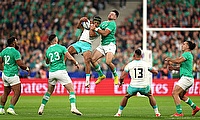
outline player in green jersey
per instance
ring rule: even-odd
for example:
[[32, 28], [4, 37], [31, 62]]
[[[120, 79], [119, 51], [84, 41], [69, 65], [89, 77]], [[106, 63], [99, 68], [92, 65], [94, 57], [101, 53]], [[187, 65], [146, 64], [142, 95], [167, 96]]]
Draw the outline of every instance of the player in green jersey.
[[[193, 85], [194, 81], [193, 74], [193, 56], [191, 52], [196, 46], [196, 44], [190, 41], [186, 41], [182, 44], [182, 48], [183, 54], [179, 57], [174, 59], [168, 58], [164, 59], [169, 62], [169, 70], [176, 70], [180, 71], [180, 78], [179, 80], [173, 89], [172, 95], [176, 106], [176, 110], [177, 112], [171, 116], [180, 117], [184, 116], [182, 112], [182, 108], [180, 104], [182, 100], [188, 104], [189, 105], [190, 105], [193, 110], [192, 112], [192, 116], [194, 116], [200, 109], [195, 103], [193, 103], [191, 99], [185, 95], [189, 88]], [[179, 64], [175, 66], [173, 64]]]
[[46, 51], [46, 63], [49, 64], [50, 70], [49, 70], [48, 89], [46, 93], [45, 93], [43, 97], [42, 102], [38, 111], [38, 114], [42, 116], [43, 112], [45, 106], [54, 90], [56, 83], [59, 82], [64, 86], [69, 93], [69, 99], [71, 106], [71, 112], [77, 115], [82, 115], [82, 113], [77, 110], [75, 105], [76, 101], [75, 93], [72, 81], [68, 74], [66, 70], [66, 65], [65, 63], [67, 59], [71, 60], [77, 67], [78, 69], [79, 67], [79, 65], [77, 61], [71, 55], [64, 46], [58, 44], [58, 39], [55, 34], [51, 34], [49, 37], [49, 39], [50, 45]]
[[92, 56], [92, 64], [95, 69], [98, 73], [99, 77], [97, 79], [96, 84], [100, 83], [100, 81], [107, 77], [103, 74], [101, 69], [100, 66], [97, 61], [104, 56], [105, 56], [106, 60], [106, 63], [110, 68], [114, 76], [114, 84], [117, 85], [118, 83], [118, 76], [117, 74], [115, 65], [112, 62], [114, 55], [116, 51], [116, 37], [115, 39], [116, 27], [117, 27], [116, 24], [115, 20], [118, 18], [119, 14], [120, 13], [116, 10], [112, 10], [109, 14], [108, 16], [108, 20], [101, 23], [99, 27], [97, 29], [95, 26], [91, 26], [91, 29], [99, 33], [102, 37], [101, 44], [97, 47]]
[[4, 92], [1, 97], [0, 106], [0, 115], [5, 114], [4, 106], [7, 100], [7, 98], [11, 91], [11, 89], [14, 93], [13, 97], [11, 98], [9, 107], [6, 112], [9, 114], [13, 115], [17, 115], [14, 110], [14, 107], [18, 100], [20, 96], [21, 92], [21, 84], [20, 79], [18, 75], [19, 70], [18, 67], [19, 66], [20, 68], [29, 72], [29, 68], [22, 62], [20, 53], [18, 50], [19, 46], [17, 45], [18, 43], [16, 38], [14, 37], [12, 37], [7, 40], [7, 44], [8, 46], [4, 49], [2, 51], [0, 55], [0, 62], [1, 66], [3, 63], [3, 68], [0, 69], [3, 69], [2, 75], [2, 79], [4, 84]]

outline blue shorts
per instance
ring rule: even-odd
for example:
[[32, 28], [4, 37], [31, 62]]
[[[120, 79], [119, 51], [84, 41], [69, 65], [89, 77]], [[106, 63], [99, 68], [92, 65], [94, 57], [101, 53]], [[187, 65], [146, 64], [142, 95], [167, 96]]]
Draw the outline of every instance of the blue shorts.
[[82, 41], [77, 41], [77, 42], [71, 45], [72, 46], [74, 47], [77, 52], [77, 53], [81, 53], [81, 54], [87, 51], [92, 51], [92, 47], [90, 43]]
[[128, 94], [132, 95], [136, 95], [138, 91], [141, 95], [146, 95], [150, 92], [150, 88], [149, 84], [148, 86], [144, 88], [140, 88], [132, 87], [129, 85], [127, 90]]

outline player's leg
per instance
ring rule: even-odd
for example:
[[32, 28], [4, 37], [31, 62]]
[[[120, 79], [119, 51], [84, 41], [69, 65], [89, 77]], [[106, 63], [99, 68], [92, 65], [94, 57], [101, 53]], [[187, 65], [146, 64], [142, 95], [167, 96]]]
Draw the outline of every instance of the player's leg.
[[[158, 107], [156, 103], [156, 101], [154, 97], [151, 93], [151, 90], [147, 90], [151, 88], [149, 86], [148, 85], [149, 88], [145, 90], [147, 93], [148, 94], [145, 93], [148, 98], [149, 98], [149, 102], [153, 109], [155, 113], [156, 117], [160, 117], [161, 115], [158, 109]], [[150, 92], [147, 92], [148, 91]], [[143, 94], [143, 93], [142, 92], [142, 94]]]
[[105, 58], [106, 56], [106, 63], [110, 68], [114, 76], [114, 84], [117, 85], [118, 85], [118, 77], [115, 65], [112, 63], [113, 57], [114, 59], [114, 54], [112, 52], [108, 52], [108, 54], [107, 52]]
[[[189, 105], [192, 109], [192, 116], [194, 116], [200, 109], [189, 97], [184, 94], [186, 93], [184, 90], [183, 97], [181, 97], [182, 100]], [[182, 96], [182, 95], [181, 94], [181, 96]]]
[[98, 74], [99, 77], [97, 79], [95, 83], [97, 84], [101, 82], [101, 80], [105, 79], [106, 77], [103, 73], [100, 66], [97, 61], [98, 60], [104, 56], [102, 53], [102, 50], [101, 52], [99, 51], [103, 49], [95, 49], [94, 53], [92, 55], [92, 62], [91, 60], [92, 65], [95, 69], [95, 70]]
[[129, 98], [132, 96], [137, 94], [137, 88], [134, 88], [129, 85], [127, 90], [127, 94], [123, 97], [120, 103], [120, 105], [118, 111], [114, 116], [119, 117], [121, 116], [122, 112], [126, 106]]
[[8, 81], [10, 87], [11, 85], [11, 89], [14, 93], [14, 94], [11, 99], [10, 102], [9, 108], [8, 108], [6, 112], [9, 114], [13, 115], [17, 115], [14, 110], [14, 107], [18, 100], [20, 96], [21, 92], [21, 84], [19, 76], [9, 77], [8, 77], [4, 75], [3, 75], [6, 80], [7, 81]]
[[21, 92], [21, 83], [17, 83], [19, 84], [16, 84], [12, 86], [11, 87], [12, 91], [13, 89], [14, 94], [10, 101], [10, 104], [8, 110], [7, 108], [7, 112], [8, 114], [17, 115], [14, 110], [14, 107], [18, 100], [20, 96]]
[[77, 54], [77, 52], [75, 48], [71, 45], [71, 46], [68, 47], [68, 52], [72, 55]]
[[65, 84], [64, 86], [68, 91], [70, 95], [69, 94], [69, 99], [71, 106], [71, 112], [77, 115], [82, 115], [82, 113], [81, 112], [77, 110], [76, 105], [76, 99], [75, 92], [73, 86], [73, 84], [71, 83], [67, 83], [69, 84]]
[[86, 78], [85, 87], [89, 88], [90, 82], [90, 77], [91, 65], [90, 67], [91, 59], [91, 53], [92, 55], [91, 51], [87, 51], [83, 53], [84, 60], [85, 64], [85, 68]]
[[50, 85], [52, 84], [48, 83], [48, 89], [46, 93], [44, 95], [42, 99], [41, 105], [40, 106], [38, 112], [39, 115], [42, 115], [43, 113], [44, 108], [48, 101], [50, 97], [54, 90], [55, 86], [56, 85]]
[[71, 107], [71, 112], [77, 115], [82, 115], [82, 114], [81, 112], [77, 110], [76, 105], [76, 98], [74, 89], [72, 81], [68, 74], [66, 70], [59, 70], [61, 71], [57, 71], [63, 74], [60, 74], [58, 72], [56, 77], [60, 83], [64, 86], [69, 93], [69, 99]]
[[179, 116], [183, 116], [181, 104], [180, 105], [181, 101], [179, 96], [180, 94], [183, 90], [180, 86], [176, 85], [175, 86], [172, 92], [172, 96], [174, 100], [174, 102], [176, 106], [176, 112], [178, 112], [172, 115], [178, 117]]
[[116, 45], [112, 43], [108, 44], [110, 45], [103, 46], [103, 48], [106, 54], [106, 63], [110, 68], [114, 76], [114, 84], [117, 85], [118, 85], [118, 81], [119, 83], [118, 78], [118, 77], [115, 65], [112, 63], [112, 61], [114, 57], [116, 50]]
[[1, 101], [0, 106], [0, 115], [6, 114], [5, 113], [4, 106], [5, 106], [8, 96], [9, 95], [11, 91], [11, 87], [9, 86], [4, 86], [4, 92], [1, 97], [1, 99], [0, 103]]

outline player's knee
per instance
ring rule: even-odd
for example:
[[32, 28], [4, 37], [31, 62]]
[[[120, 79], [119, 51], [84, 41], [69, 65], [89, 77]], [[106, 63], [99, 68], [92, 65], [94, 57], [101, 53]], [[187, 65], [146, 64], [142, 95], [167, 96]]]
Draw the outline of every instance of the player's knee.
[[85, 62], [89, 64], [92, 60], [91, 57], [87, 57], [85, 60]]
[[112, 61], [108, 60], [106, 60], [106, 63], [109, 67], [112, 63]]

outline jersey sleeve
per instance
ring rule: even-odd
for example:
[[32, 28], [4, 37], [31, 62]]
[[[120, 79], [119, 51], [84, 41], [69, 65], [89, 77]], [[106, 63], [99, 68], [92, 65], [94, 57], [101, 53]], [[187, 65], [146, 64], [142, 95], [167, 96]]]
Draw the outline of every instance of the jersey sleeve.
[[125, 72], [129, 72], [130, 67], [129, 69], [129, 67], [130, 63], [129, 63], [125, 66], [124, 70]]
[[108, 30], [112, 31], [116, 28], [116, 24], [113, 20], [113, 22], [110, 22], [106, 29], [110, 29]]
[[16, 60], [20, 60], [21, 58], [20, 52], [16, 50], [15, 52], [14, 59]]
[[65, 55], [67, 53], [65, 52], [69, 52], [68, 51], [65, 46], [62, 46], [62, 50]]
[[186, 61], [188, 58], [188, 57], [185, 51], [182, 55], [182, 56]]

